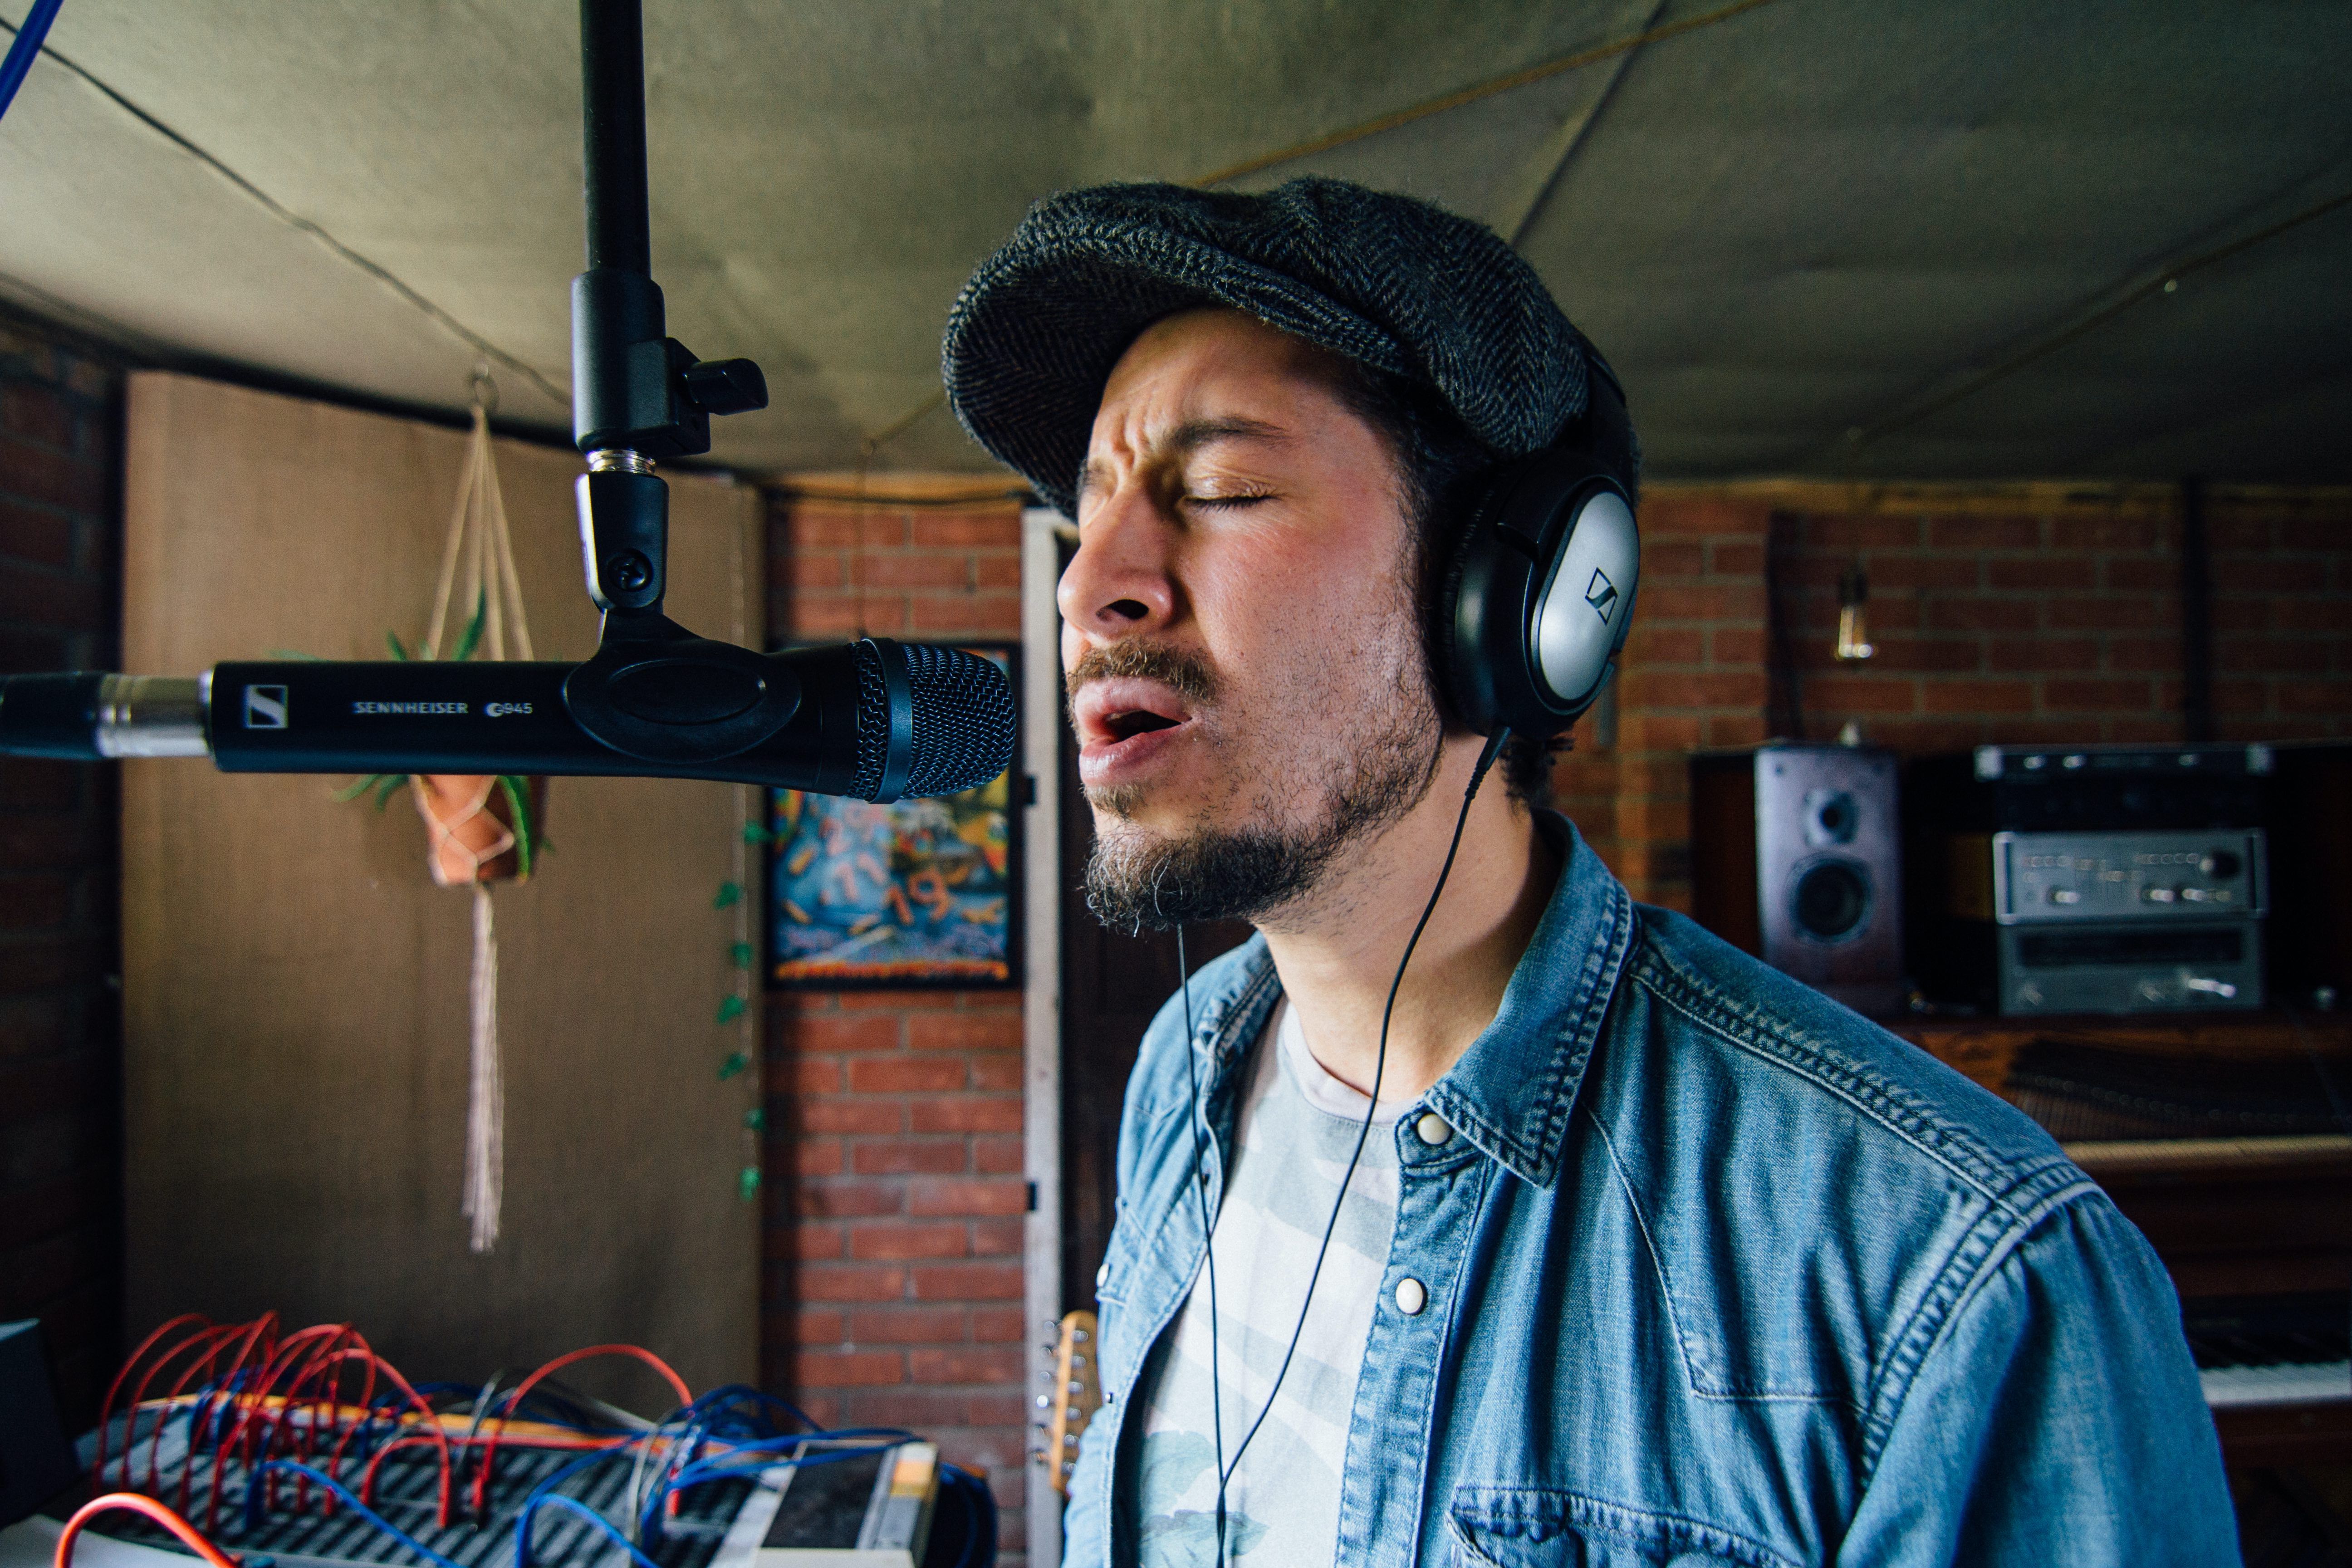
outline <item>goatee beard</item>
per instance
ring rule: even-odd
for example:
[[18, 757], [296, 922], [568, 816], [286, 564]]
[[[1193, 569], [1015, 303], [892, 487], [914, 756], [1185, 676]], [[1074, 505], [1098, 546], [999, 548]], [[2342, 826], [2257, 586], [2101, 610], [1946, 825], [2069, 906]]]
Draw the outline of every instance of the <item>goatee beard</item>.
[[[1298, 796], [1322, 795], [1324, 809], [1317, 821], [1223, 830], [1203, 826], [1179, 836], [1100, 825], [1084, 878], [1088, 907], [1108, 927], [1135, 932], [1229, 919], [1260, 921], [1308, 895], [1344, 852], [1398, 821], [1421, 802], [1433, 783], [1442, 752], [1442, 724], [1417, 659], [1407, 662], [1383, 710], [1371, 713], [1360, 748], [1326, 772], [1324, 780], [1304, 779]], [[1139, 804], [1134, 790], [1087, 791], [1089, 803], [1122, 820]]]

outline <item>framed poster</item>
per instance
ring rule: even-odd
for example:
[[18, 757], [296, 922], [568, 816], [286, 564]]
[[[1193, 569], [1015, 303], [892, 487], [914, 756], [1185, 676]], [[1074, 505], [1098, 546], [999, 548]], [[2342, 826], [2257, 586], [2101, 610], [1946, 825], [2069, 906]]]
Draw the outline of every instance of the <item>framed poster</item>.
[[[962, 988], [1011, 987], [1023, 984], [1016, 937], [1021, 929], [1021, 814], [1013, 787], [1021, 763], [985, 785], [950, 796], [883, 804], [785, 790], [771, 791], [769, 906], [771, 984], [789, 988], [942, 986]], [[1018, 644], [953, 644], [998, 663], [1019, 692]]]

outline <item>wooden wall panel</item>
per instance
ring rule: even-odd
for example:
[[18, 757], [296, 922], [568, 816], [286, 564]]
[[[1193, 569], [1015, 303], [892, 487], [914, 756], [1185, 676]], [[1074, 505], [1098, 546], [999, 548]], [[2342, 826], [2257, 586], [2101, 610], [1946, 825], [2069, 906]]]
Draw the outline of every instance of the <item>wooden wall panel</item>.
[[[756, 1374], [759, 1208], [739, 1195], [749, 1077], [721, 1082], [717, 1067], [757, 1029], [713, 1023], [733, 984], [734, 913], [713, 909], [713, 894], [740, 866], [740, 828], [758, 792], [719, 784], [554, 779], [544, 826], [554, 848], [531, 883], [496, 893], [507, 1100], [504, 1234], [493, 1254], [472, 1257], [460, 1208], [466, 1110], [470, 898], [430, 883], [422, 824], [404, 796], [383, 813], [331, 800], [338, 778], [220, 774], [201, 762], [124, 764], [123, 878], [129, 1334], [180, 1310], [238, 1318], [274, 1307], [294, 1322], [352, 1320], [414, 1377], [476, 1377], [599, 1341], [636, 1341], [670, 1359], [698, 1389]], [[467, 438], [432, 426], [161, 374], [134, 376], [129, 394], [124, 661], [130, 670], [175, 674], [289, 649], [331, 658], [383, 658], [386, 627], [419, 640]], [[498, 459], [539, 658], [583, 658], [593, 648], [596, 618], [583, 592], [570, 453], [501, 441]], [[761, 537], [756, 495], [716, 479], [672, 476], [671, 616], [692, 629], [740, 641], [759, 636]]]

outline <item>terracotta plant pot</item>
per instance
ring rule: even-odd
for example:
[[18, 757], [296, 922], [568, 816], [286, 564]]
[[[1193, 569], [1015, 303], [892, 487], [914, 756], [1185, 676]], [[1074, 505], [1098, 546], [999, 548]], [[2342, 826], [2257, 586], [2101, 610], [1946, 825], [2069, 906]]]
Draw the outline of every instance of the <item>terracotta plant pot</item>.
[[[411, 792], [430, 835], [427, 862], [436, 883], [446, 888], [526, 878], [530, 868], [514, 827], [512, 804], [496, 775], [415, 775], [411, 778]], [[534, 829], [541, 818], [544, 779], [530, 779], [526, 795], [530, 821]], [[536, 860], [537, 843], [532, 844], [530, 860]]]

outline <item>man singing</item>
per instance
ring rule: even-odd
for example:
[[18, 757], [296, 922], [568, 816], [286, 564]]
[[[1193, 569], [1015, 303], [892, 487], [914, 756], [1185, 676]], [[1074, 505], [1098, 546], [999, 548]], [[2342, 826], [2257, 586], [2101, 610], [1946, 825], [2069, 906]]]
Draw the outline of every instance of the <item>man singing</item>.
[[1258, 936], [1201, 971], [1158, 1016], [1128, 1089], [1118, 1150], [1119, 1214], [1098, 1282], [1103, 1411], [1085, 1435], [1065, 1527], [1070, 1564], [2227, 1563], [2238, 1557], [2216, 1442], [2161, 1266], [2103, 1194], [2027, 1119], [1908, 1046], [1664, 910], [1638, 907], [1561, 816], [1536, 808], [1554, 735], [1514, 735], [1481, 788], [1490, 738], [1465, 723], [1445, 614], [1458, 539], [1497, 467], [1548, 451], [1636, 492], [1636, 442], [1615, 377], [1520, 260], [1488, 230], [1408, 198], [1308, 179], [1255, 196], [1132, 184], [1069, 193], [1038, 205], [957, 301], [943, 353], [950, 398], [968, 431], [1078, 522], [1079, 547], [1059, 586], [1064, 662], [1097, 845], [1086, 875], [1094, 910], [1123, 929], [1245, 917]]

